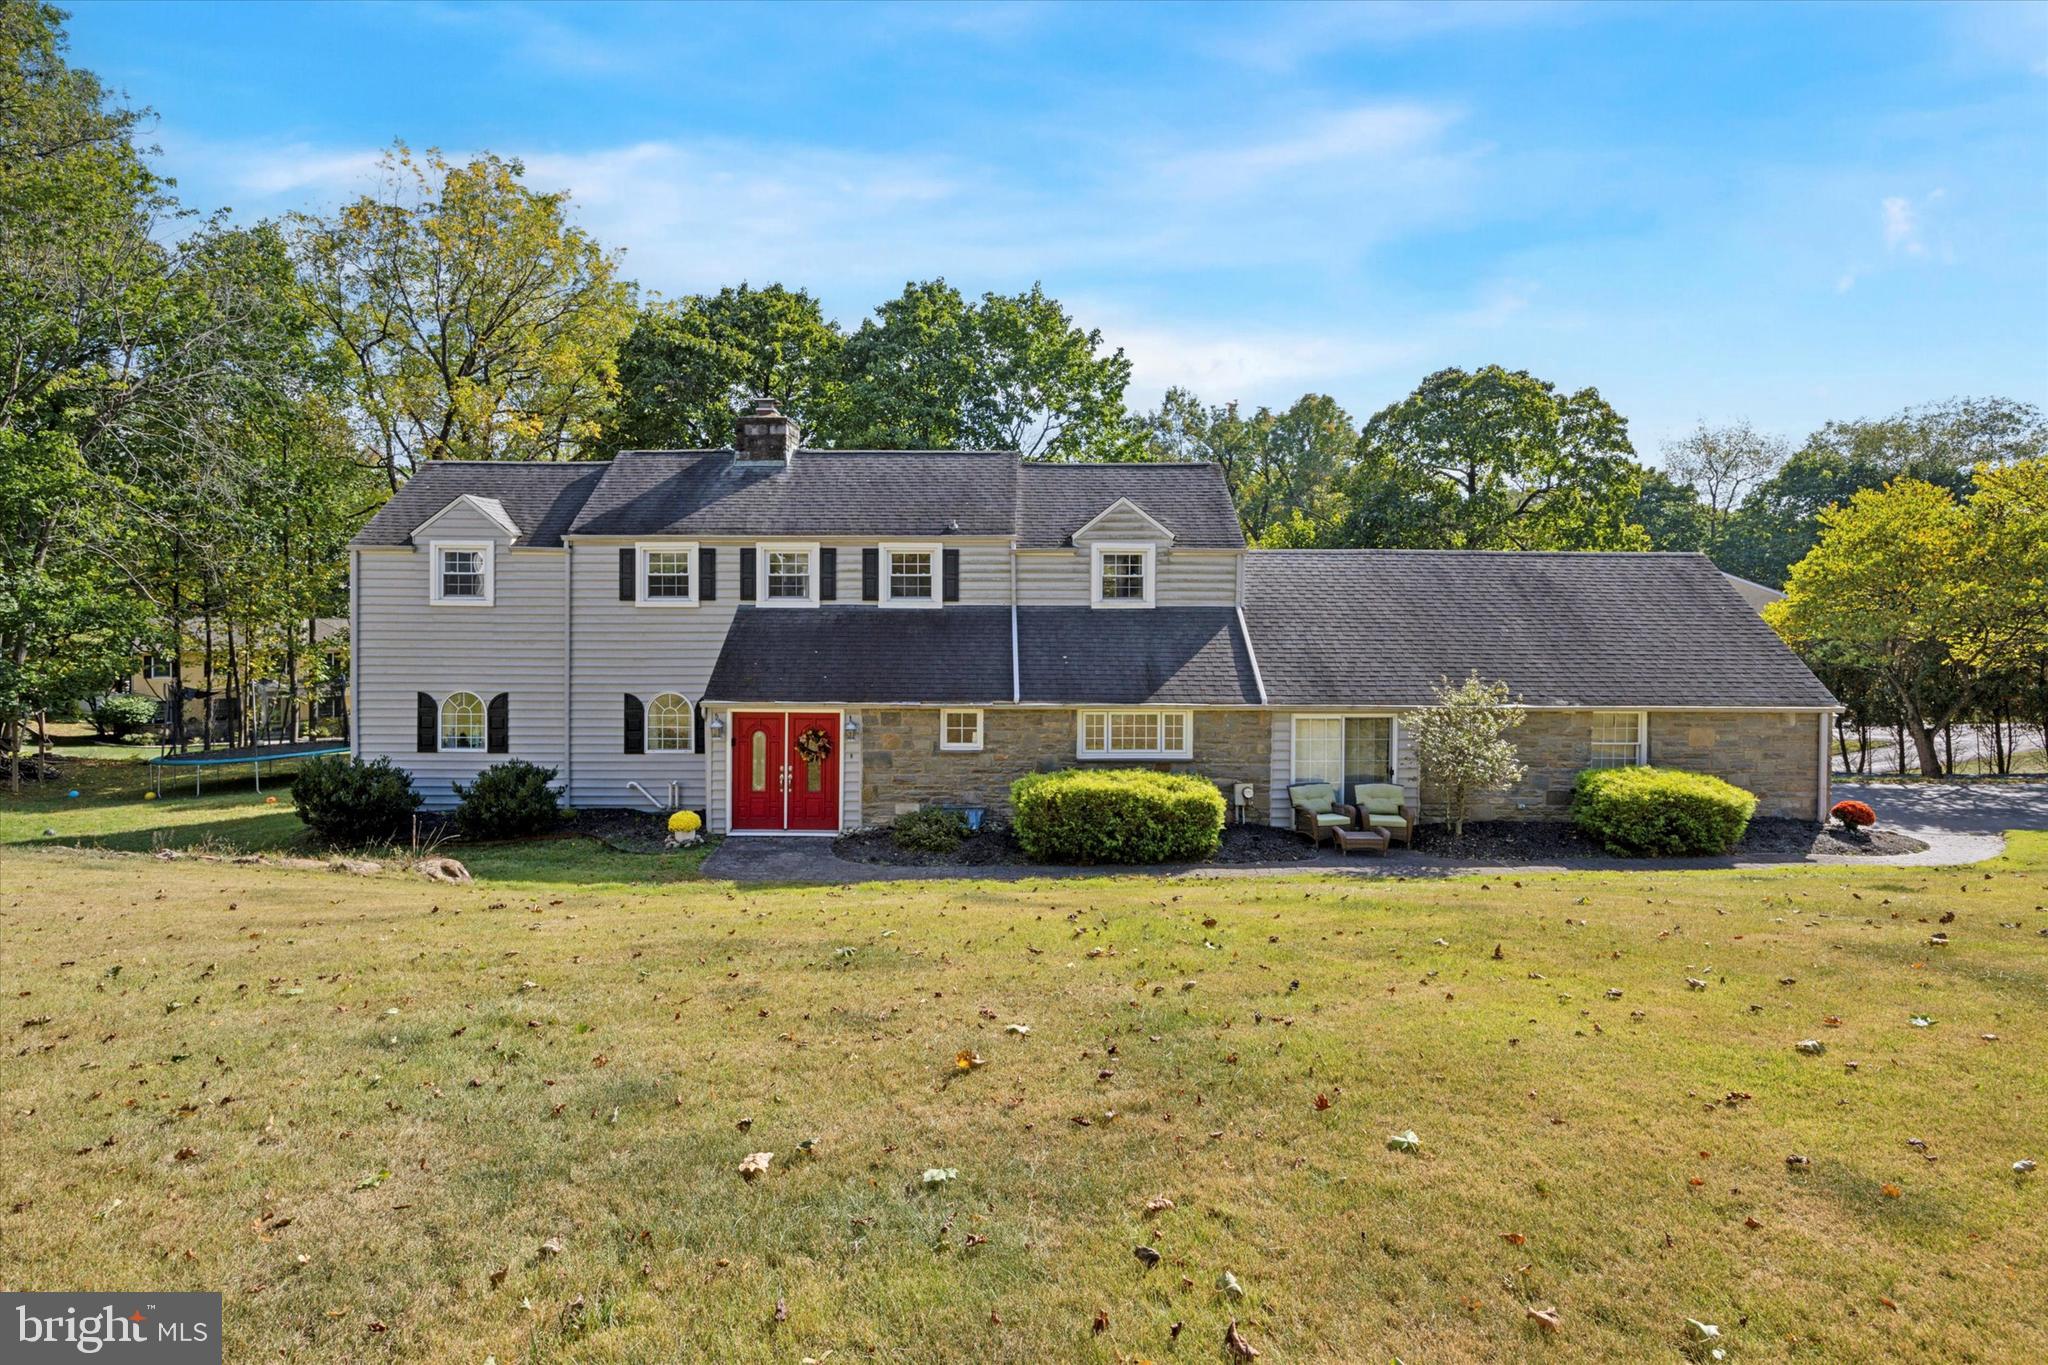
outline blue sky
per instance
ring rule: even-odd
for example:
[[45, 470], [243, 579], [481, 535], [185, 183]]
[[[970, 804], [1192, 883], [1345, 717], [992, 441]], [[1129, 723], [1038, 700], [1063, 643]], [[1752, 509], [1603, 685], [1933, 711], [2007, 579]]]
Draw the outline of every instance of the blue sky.
[[1695, 422], [1745, 418], [1795, 439], [1830, 417], [1874, 416], [1958, 394], [2001, 394], [2048, 406], [2048, 5], [1657, 7], [1524, 4], [1340, 7], [940, 5], [722, 7], [75, 3], [72, 58], [157, 112], [152, 134], [187, 203], [253, 217], [330, 204], [360, 191], [389, 142], [522, 156], [535, 185], [572, 190], [576, 214], [649, 290], [671, 296], [744, 280], [808, 286], [847, 323], [913, 279], [942, 275], [970, 292], [1045, 287], [1135, 361], [1134, 407], [1180, 382], [1210, 400], [1285, 403], [1306, 391], [1330, 392], [1360, 420], [1441, 366], [1503, 363], [1572, 387], [1596, 385], [1628, 419], [1645, 455]]

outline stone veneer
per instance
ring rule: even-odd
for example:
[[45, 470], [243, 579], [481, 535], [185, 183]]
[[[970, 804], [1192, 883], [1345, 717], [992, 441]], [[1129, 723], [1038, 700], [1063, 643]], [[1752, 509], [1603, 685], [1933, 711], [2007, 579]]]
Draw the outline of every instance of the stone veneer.
[[883, 825], [899, 814], [928, 803], [980, 806], [1002, 815], [1009, 812], [1009, 783], [1028, 773], [1074, 767], [1142, 767], [1196, 773], [1222, 783], [1253, 782], [1262, 794], [1270, 769], [1270, 723], [1266, 712], [1195, 710], [1191, 761], [1078, 760], [1076, 710], [1047, 708], [983, 708], [983, 749], [978, 752], [942, 752], [939, 748], [940, 707], [926, 708], [865, 708], [859, 713], [863, 747], [863, 821]]
[[[1712, 773], [1758, 796], [1757, 815], [1818, 819], [1819, 728], [1824, 718], [1814, 712], [1702, 711], [1648, 713], [1648, 757], [1653, 765]], [[1565, 820], [1577, 774], [1591, 763], [1592, 711], [1532, 711], [1513, 735], [1529, 772], [1515, 791], [1484, 794], [1475, 800], [1471, 819]], [[1424, 790], [1426, 819], [1441, 819], [1442, 805], [1434, 790]]]

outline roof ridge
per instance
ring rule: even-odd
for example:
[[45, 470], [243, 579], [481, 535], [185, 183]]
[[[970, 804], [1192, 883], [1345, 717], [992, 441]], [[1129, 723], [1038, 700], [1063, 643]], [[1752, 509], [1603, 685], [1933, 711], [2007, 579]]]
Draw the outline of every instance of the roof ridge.
[[592, 460], [567, 460], [462, 459], [430, 458], [416, 462], [415, 468], [454, 466], [505, 468], [557, 469], [561, 470], [602, 468], [611, 464], [612, 459]]
[[1664, 550], [1546, 550], [1478, 549], [1434, 547], [1302, 547], [1270, 548], [1248, 547], [1258, 554], [1304, 556], [1350, 554], [1496, 556], [1503, 557], [1592, 558], [1643, 559], [1662, 558], [1711, 559], [1704, 551]]

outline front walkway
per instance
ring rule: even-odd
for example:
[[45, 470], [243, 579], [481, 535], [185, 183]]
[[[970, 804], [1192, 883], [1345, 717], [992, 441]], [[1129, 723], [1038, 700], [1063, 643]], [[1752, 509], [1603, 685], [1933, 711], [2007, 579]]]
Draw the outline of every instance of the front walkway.
[[1769, 868], [1807, 863], [1847, 866], [1947, 866], [1979, 862], [2002, 853], [2007, 829], [2048, 830], [2048, 783], [1956, 784], [1837, 784], [1835, 798], [1864, 800], [1878, 813], [1881, 825], [1929, 843], [1927, 850], [1906, 855], [1791, 858], [1636, 859], [1592, 857], [1525, 863], [1459, 860], [1391, 849], [1384, 858], [1322, 851], [1316, 858], [1284, 863], [1239, 865], [1185, 864], [1150, 868], [993, 865], [949, 867], [905, 867], [852, 862], [838, 857], [827, 839], [755, 837], [726, 839], [704, 864], [705, 877], [747, 883], [847, 883], [967, 878], [999, 881], [1136, 874], [1221, 877], [1327, 873], [1431, 877], [1452, 875]]

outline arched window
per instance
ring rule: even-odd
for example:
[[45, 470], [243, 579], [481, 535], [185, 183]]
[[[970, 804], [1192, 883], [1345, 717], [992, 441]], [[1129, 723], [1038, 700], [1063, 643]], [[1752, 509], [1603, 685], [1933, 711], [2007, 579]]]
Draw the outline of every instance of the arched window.
[[678, 693], [661, 693], [649, 703], [646, 718], [646, 746], [649, 751], [688, 751], [692, 746], [692, 710], [690, 702]]
[[484, 702], [474, 693], [458, 692], [448, 696], [442, 703], [440, 721], [440, 750], [445, 751], [482, 750], [486, 748], [486, 710]]

